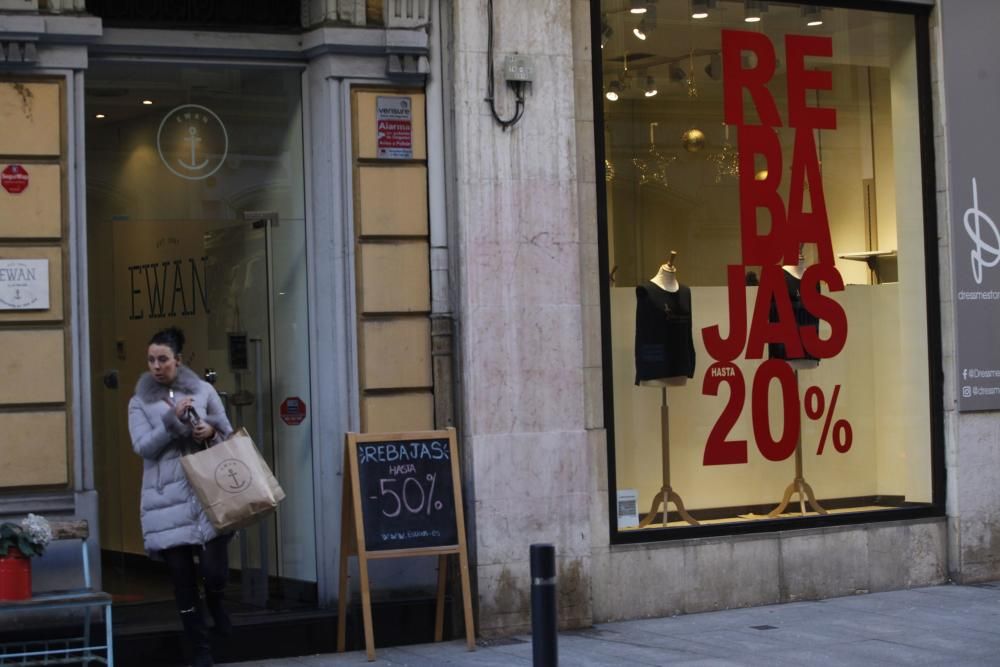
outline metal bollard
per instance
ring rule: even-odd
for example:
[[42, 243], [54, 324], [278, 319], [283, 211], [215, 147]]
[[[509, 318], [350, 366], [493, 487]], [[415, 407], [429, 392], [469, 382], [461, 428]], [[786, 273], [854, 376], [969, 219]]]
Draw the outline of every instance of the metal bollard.
[[530, 548], [531, 596], [531, 611], [533, 667], [554, 667], [558, 666], [556, 579], [555, 554], [554, 544], [532, 544]]

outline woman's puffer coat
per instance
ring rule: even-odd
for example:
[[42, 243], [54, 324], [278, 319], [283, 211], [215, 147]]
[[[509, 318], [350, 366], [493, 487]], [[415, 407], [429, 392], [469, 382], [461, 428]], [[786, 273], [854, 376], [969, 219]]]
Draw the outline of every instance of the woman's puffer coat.
[[[217, 392], [186, 366], [179, 366], [177, 376], [171, 386], [159, 384], [148, 372], [141, 376], [129, 404], [129, 429], [134, 451], [143, 458], [144, 465], [140, 506], [140, 515], [145, 549], [151, 555], [166, 548], [182, 545], [202, 545], [218, 535], [204, 512], [182, 469], [180, 455], [198, 450], [191, 436], [191, 427], [177, 418], [172, 404], [187, 396], [191, 397], [198, 416], [215, 428], [219, 436], [226, 437], [233, 431]], [[168, 394], [172, 388], [175, 394], [172, 402]]]

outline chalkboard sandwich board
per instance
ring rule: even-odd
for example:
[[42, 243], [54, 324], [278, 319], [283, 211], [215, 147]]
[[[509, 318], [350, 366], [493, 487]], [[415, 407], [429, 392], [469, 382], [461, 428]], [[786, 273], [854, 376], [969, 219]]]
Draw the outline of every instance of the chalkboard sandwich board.
[[375, 660], [367, 561], [374, 559], [427, 556], [439, 556], [437, 615], [435, 626], [435, 641], [442, 640], [444, 601], [448, 555], [458, 555], [463, 597], [468, 650], [474, 650], [474, 633], [459, 462], [455, 429], [399, 433], [368, 434], [346, 433], [345, 446], [338, 630], [338, 651], [343, 651], [346, 643], [346, 612], [349, 589], [347, 585], [348, 557], [358, 556], [366, 648], [369, 660]]
[[356, 442], [356, 456], [366, 551], [376, 551], [459, 545], [452, 464], [454, 458], [450, 440], [446, 437], [386, 439], [375, 442]]

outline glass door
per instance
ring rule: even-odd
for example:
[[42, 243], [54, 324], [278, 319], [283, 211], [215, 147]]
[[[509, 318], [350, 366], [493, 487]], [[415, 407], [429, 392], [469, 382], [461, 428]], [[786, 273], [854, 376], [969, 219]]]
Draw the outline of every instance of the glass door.
[[138, 376], [145, 370], [145, 344], [154, 332], [169, 325], [181, 326], [188, 338], [183, 360], [192, 370], [216, 384], [234, 427], [246, 427], [288, 494], [276, 515], [238, 534], [232, 543], [233, 597], [249, 608], [315, 602], [316, 593], [303, 171], [299, 72], [270, 69], [110, 63], [97, 63], [88, 71], [87, 106], [88, 237], [95, 473], [99, 493], [106, 587], [122, 603], [162, 603], [172, 599], [168, 581], [144, 555], [138, 512], [142, 462], [132, 451], [127, 429], [127, 404]]

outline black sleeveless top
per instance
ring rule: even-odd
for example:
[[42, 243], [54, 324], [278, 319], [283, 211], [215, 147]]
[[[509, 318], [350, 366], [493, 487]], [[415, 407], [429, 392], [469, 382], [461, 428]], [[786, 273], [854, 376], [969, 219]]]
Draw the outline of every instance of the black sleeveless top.
[[[817, 329], [819, 320], [803, 307], [800, 288], [801, 280], [787, 271], [783, 271], [786, 285], [791, 303], [796, 325], [796, 333], [801, 341], [801, 331], [800, 327], [805, 326]], [[802, 343], [802, 356], [789, 357], [785, 345], [781, 343], [768, 343], [769, 358], [791, 360], [819, 360], [808, 352]], [[778, 315], [775, 301], [771, 301], [769, 315], [769, 322], [778, 322]]]
[[695, 353], [692, 334], [691, 297], [690, 288], [681, 284], [676, 292], [665, 291], [651, 281], [635, 287], [637, 300], [635, 346], [636, 385], [641, 381], [675, 377], [693, 378], [695, 366]]

